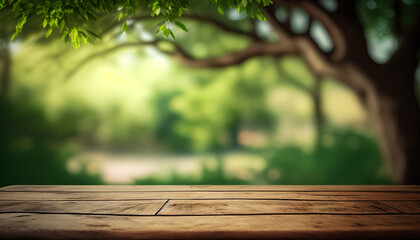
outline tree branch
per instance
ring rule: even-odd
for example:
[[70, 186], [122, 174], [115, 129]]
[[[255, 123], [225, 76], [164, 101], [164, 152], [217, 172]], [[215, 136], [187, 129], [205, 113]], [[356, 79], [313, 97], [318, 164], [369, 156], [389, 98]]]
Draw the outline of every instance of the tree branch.
[[303, 9], [309, 14], [310, 18], [318, 20], [325, 28], [329, 34], [331, 39], [333, 43], [333, 49], [331, 53], [331, 59], [333, 62], [337, 62], [341, 61], [345, 57], [347, 49], [347, 43], [344, 35], [341, 30], [341, 26], [337, 25], [337, 23], [332, 16], [331, 13], [327, 12], [318, 2], [314, 1], [296, 1], [295, 5]]
[[323, 54], [318, 49], [315, 43], [304, 36], [299, 36], [293, 37], [293, 41], [281, 41], [276, 43], [272, 43], [256, 41], [252, 42], [248, 47], [242, 50], [211, 58], [203, 59], [197, 59], [185, 52], [182, 48], [175, 44], [175, 53], [171, 54], [179, 60], [183, 64], [191, 67], [200, 68], [216, 68], [240, 64], [241, 63], [251, 58], [256, 57], [264, 56], [281, 57], [285, 55], [300, 55], [315, 75], [321, 76], [338, 77], [337, 69], [332, 66]]
[[313, 18], [310, 16], [309, 16], [307, 25], [307, 29], [305, 30], [304, 34], [309, 36], [311, 31], [313, 22]]
[[[294, 34], [286, 27], [281, 24], [275, 17], [273, 9], [267, 9], [266, 10], [268, 20], [272, 25], [275, 30], [282, 38], [277, 43], [270, 43], [257, 40], [252, 41], [248, 47], [242, 50], [228, 53], [220, 56], [203, 59], [198, 59], [192, 56], [178, 45], [174, 43], [174, 51], [165, 53], [178, 59], [184, 65], [197, 68], [217, 68], [240, 64], [251, 58], [263, 56], [279, 57], [290, 54], [301, 56], [315, 74], [321, 76], [337, 77], [337, 71], [331, 64], [328, 59], [326, 54], [320, 50], [318, 45], [309, 36], [305, 35]], [[145, 43], [130, 43], [123, 46], [117, 46], [108, 50], [103, 53], [99, 53], [89, 57], [74, 68], [82, 67], [88, 61], [104, 54], [107, 54], [123, 47], [145, 45]], [[207, 21], [218, 26], [225, 26], [213, 21], [196, 16], [192, 16], [191, 19]], [[228, 27], [228, 31], [233, 31], [239, 34], [249, 35], [249, 33], [239, 32], [239, 30], [233, 30]], [[156, 45], [156, 42], [146, 44]]]
[[300, 55], [310, 68], [314, 74], [321, 76], [337, 77], [337, 72], [332, 65], [333, 64], [330, 59], [330, 55], [321, 50], [314, 40], [310, 36], [309, 34], [296, 34], [291, 31], [287, 26], [282, 23], [278, 21], [275, 15], [273, 7], [268, 7], [264, 9], [267, 20], [272, 26], [281, 39], [280, 38], [279, 44], [289, 45], [296, 50], [293, 54]]
[[179, 46], [175, 44], [175, 53], [172, 55], [175, 57], [183, 64], [190, 67], [201, 68], [217, 68], [240, 64], [249, 59], [254, 57], [267, 56], [280, 57], [289, 54], [297, 54], [297, 49], [293, 45], [285, 43], [271, 43], [256, 41], [254, 41], [246, 48], [242, 50], [225, 54], [217, 57], [208, 58], [204, 59], [197, 59], [193, 57], [187, 53]]
[[[280, 37], [283, 44], [288, 43], [286, 44], [293, 45], [297, 50], [297, 54], [301, 56], [311, 69], [314, 74], [321, 76], [325, 76], [336, 77], [338, 72], [331, 66], [336, 62], [331, 61], [331, 55], [323, 51], [310, 35], [309, 33], [297, 34], [293, 33], [292, 30], [282, 23], [278, 21], [275, 15], [273, 7], [269, 7], [264, 9], [267, 20], [269, 21], [273, 28]], [[291, 5], [286, 5], [288, 8]], [[313, 17], [310, 15], [311, 19]]]
[[291, 41], [292, 34], [293, 35], [294, 35], [292, 31], [289, 28], [289, 27], [282, 23], [278, 21], [275, 15], [273, 7], [265, 7], [264, 10], [265, 16], [267, 20], [270, 24], [275, 32], [278, 36], [281, 42], [282, 41]]

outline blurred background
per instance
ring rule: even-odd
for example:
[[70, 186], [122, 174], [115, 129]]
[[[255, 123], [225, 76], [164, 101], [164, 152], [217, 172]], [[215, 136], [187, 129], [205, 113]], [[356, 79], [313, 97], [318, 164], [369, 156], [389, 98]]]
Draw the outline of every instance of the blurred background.
[[[254, 58], [236, 66], [213, 69], [188, 68], [161, 51], [172, 46], [136, 46], [107, 51], [120, 44], [140, 40], [148, 41], [155, 38], [155, 20], [128, 21], [128, 30], [122, 34], [120, 24], [104, 33], [100, 42], [83, 46], [76, 50], [59, 39], [51, 37], [47, 39], [36, 21], [26, 25], [21, 36], [10, 42], [16, 23], [11, 18], [10, 8], [0, 11], [1, 76], [0, 123], [0, 186], [15, 184], [393, 184], [389, 167], [384, 160], [365, 110], [354, 93], [333, 79], [314, 77], [300, 57], [288, 56], [277, 59], [266, 57]], [[226, 32], [214, 25], [185, 19], [189, 33], [175, 30], [176, 42], [193, 55], [202, 59], [245, 48], [251, 39]], [[396, 39], [386, 23], [394, 17], [390, 1], [359, 1], [359, 13], [373, 17], [379, 23], [374, 25], [368, 17], [363, 18], [371, 57], [379, 64], [385, 62], [396, 47]], [[250, 27], [246, 15], [233, 10], [227, 11], [223, 17], [215, 9], [202, 1], [194, 4], [192, 10], [212, 17], [236, 27], [246, 29]], [[292, 28], [298, 31], [306, 23], [306, 13], [295, 8], [291, 13]], [[325, 48], [331, 47], [331, 41], [322, 26], [314, 24], [311, 31]], [[267, 39], [276, 38], [268, 22], [257, 21], [256, 28], [258, 35]], [[116, 17], [112, 16], [97, 24], [105, 30]], [[403, 0], [407, 6], [418, 3], [408, 0]], [[334, 1], [323, 1], [327, 4], [334, 5]]]

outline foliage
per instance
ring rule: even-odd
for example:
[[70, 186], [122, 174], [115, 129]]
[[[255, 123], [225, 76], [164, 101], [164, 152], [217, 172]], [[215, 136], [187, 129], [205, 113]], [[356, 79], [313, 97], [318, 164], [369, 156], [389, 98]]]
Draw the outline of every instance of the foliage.
[[328, 138], [321, 153], [317, 149], [306, 150], [299, 146], [295, 145], [291, 145], [274, 148], [262, 149], [251, 153], [263, 156], [266, 161], [266, 166], [264, 170], [256, 173], [249, 179], [243, 179], [227, 174], [223, 163], [224, 159], [222, 153], [216, 153], [217, 164], [217, 168], [210, 168], [203, 163], [199, 177], [186, 176], [182, 176], [174, 172], [168, 177], [163, 177], [153, 176], [136, 180], [134, 184], [155, 184], [159, 185], [172, 184], [254, 184], [257, 182], [261, 184], [378, 184], [393, 184], [388, 171], [384, 168], [379, 149], [375, 142], [372, 138], [366, 136], [350, 130], [334, 130], [327, 134]]
[[23, 101], [16, 101], [13, 103], [0, 99], [0, 164], [0, 187], [12, 184], [101, 184], [103, 183], [99, 176], [95, 175], [90, 175], [84, 167], [77, 173], [73, 174], [67, 171], [66, 166], [67, 159], [73, 155], [74, 151], [65, 144], [68, 133], [62, 133], [63, 126], [59, 124], [55, 126], [48, 123], [43, 112], [40, 107], [33, 103], [29, 105]]
[[[70, 43], [73, 47], [78, 48], [82, 44], [89, 42], [93, 42], [99, 35], [94, 30], [90, 29], [87, 23], [95, 23], [103, 12], [118, 15], [118, 20], [127, 19], [138, 14], [140, 10], [149, 14], [153, 17], [158, 16], [161, 20], [157, 33], [162, 32], [166, 38], [170, 35], [175, 39], [170, 22], [181, 29], [187, 31], [185, 25], [177, 20], [190, 6], [190, 0], [133, 0], [129, 1], [121, 0], [57, 0], [53, 1], [33, 0], [0, 0], [0, 9], [11, 6], [18, 21], [16, 25], [16, 31], [12, 38], [21, 33], [24, 26], [32, 15], [36, 15], [42, 19], [42, 27], [47, 29], [46, 34], [47, 39], [51, 35], [53, 31], [57, 31], [61, 37]], [[224, 8], [237, 8], [239, 12], [245, 11], [251, 18], [265, 19], [260, 6], [267, 6], [273, 2], [270, 0], [209, 0], [209, 3], [217, 5], [220, 14], [224, 14]], [[122, 23], [122, 31], [127, 30], [127, 22]]]
[[301, 148], [294, 146], [285, 146], [267, 152], [268, 163], [265, 174], [270, 178], [270, 170], [278, 171], [278, 177], [271, 179], [271, 184], [391, 184], [390, 176], [386, 169], [382, 159], [380, 151], [376, 143], [372, 138], [350, 130], [342, 129], [335, 129], [327, 132], [324, 137], [322, 144], [322, 150], [314, 149], [310, 151], [305, 151]]
[[358, 3], [358, 9], [362, 22], [366, 28], [367, 31], [373, 33], [375, 36], [380, 38], [390, 34], [397, 35], [401, 33], [400, 31], [409, 25], [418, 14], [420, 7], [420, 1], [418, 0], [399, 1], [389, 0], [360, 0]]
[[219, 153], [215, 154], [217, 163], [216, 167], [212, 168], [207, 165], [203, 163], [201, 167], [201, 172], [200, 177], [189, 176], [181, 175], [174, 171], [170, 174], [169, 178], [163, 178], [156, 176], [152, 176], [147, 178], [135, 180], [134, 184], [141, 185], [233, 185], [250, 184], [249, 182], [238, 178], [234, 176], [229, 176], [225, 173], [225, 169], [222, 155]]

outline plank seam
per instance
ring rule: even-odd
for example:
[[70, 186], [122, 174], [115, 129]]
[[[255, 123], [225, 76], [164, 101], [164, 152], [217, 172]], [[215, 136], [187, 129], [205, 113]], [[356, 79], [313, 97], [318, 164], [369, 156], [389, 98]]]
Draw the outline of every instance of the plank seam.
[[155, 214], [154, 213], [155, 216], [158, 215], [159, 212], [169, 203], [170, 199], [169, 198]]

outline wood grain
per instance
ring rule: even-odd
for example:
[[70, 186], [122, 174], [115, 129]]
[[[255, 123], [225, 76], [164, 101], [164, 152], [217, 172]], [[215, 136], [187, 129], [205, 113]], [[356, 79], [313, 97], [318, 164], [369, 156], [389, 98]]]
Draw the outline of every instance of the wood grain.
[[299, 200], [318, 200], [322, 201], [331, 200], [420, 200], [420, 193], [414, 192], [7, 192], [0, 192], [0, 200], [14, 201], [25, 200], [69, 200], [73, 201], [78, 200], [130, 200], [153, 199], [160, 199], [164, 200], [169, 199], [260, 199]]
[[266, 238], [307, 239], [343, 238], [352, 239], [416, 239], [420, 234], [420, 186], [24, 186], [6, 186], [0, 189], [0, 239], [20, 239], [25, 238], [48, 239], [220, 239], [262, 239]]
[[142, 200], [138, 201], [0, 201], [0, 213], [10, 212], [11, 213], [62, 213], [85, 214], [103, 214], [126, 215], [153, 215], [157, 213], [161, 207], [165, 204], [166, 200]]
[[384, 202], [380, 202], [395, 209], [402, 213], [416, 213], [420, 214], [420, 201], [388, 201]]
[[366, 201], [351, 202], [343, 201], [295, 201], [273, 200], [170, 200], [159, 213], [159, 215], [217, 215], [240, 214], [301, 214], [305, 213], [310, 214], [375, 214], [400, 213], [400, 211], [381, 203]]
[[319, 192], [332, 191], [336, 192], [343, 191], [347, 192], [351, 191], [362, 192], [366, 191], [371, 192], [391, 192], [395, 191], [400, 192], [420, 192], [420, 185], [140, 185], [135, 186], [131, 185], [13, 185], [1, 188], [0, 191], [75, 191], [79, 192], [83, 191], [92, 192], [108, 191], [117, 192], [138, 191], [140, 192], [147, 191], [159, 192], [166, 191], [179, 191], [183, 192], [194, 191], [219, 191], [223, 192], [234, 191], [246, 192], [253, 191], [271, 191], [284, 192], [288, 191], [295, 192], [303, 192], [307, 191], [314, 192]]
[[28, 237], [42, 239], [122, 239], [207, 239], [225, 238], [229, 239], [250, 238], [259, 239], [268, 238], [277, 239], [281, 238], [292, 239], [304, 238], [308, 239], [321, 238], [364, 239], [368, 238], [383, 239], [400, 239], [409, 238], [414, 239], [420, 235], [420, 215], [383, 215], [378, 221], [378, 216], [370, 215], [295, 215], [219, 216], [160, 216], [148, 217], [106, 216], [39, 214], [0, 214], [0, 238], [13, 238], [20, 239]]

